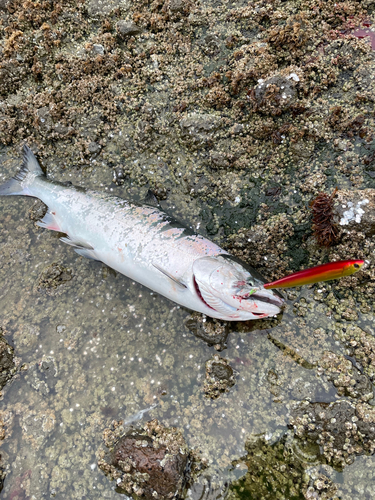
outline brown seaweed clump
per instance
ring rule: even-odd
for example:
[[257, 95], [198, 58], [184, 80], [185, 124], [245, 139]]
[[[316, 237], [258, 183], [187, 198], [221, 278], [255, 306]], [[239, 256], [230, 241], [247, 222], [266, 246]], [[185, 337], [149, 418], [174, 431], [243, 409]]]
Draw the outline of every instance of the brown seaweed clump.
[[330, 247], [338, 241], [339, 235], [339, 229], [337, 225], [334, 221], [335, 217], [333, 206], [334, 206], [334, 198], [337, 191], [337, 187], [331, 195], [321, 192], [310, 204], [313, 215], [313, 229], [315, 238], [319, 246], [324, 247]]

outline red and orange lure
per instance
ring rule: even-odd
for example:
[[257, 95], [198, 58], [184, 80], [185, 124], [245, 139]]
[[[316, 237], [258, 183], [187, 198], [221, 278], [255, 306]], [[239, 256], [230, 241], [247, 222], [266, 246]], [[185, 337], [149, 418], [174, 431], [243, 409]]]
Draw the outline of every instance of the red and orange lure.
[[273, 282], [264, 285], [265, 290], [266, 289], [289, 288], [336, 279], [352, 275], [360, 269], [365, 262], [362, 260], [347, 260], [345, 261], [340, 261], [328, 263], [294, 273]]

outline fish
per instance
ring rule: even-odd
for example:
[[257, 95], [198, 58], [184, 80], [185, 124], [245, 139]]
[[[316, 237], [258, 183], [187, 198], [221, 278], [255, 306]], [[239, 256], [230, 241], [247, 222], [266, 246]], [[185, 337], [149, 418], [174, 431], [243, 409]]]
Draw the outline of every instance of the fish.
[[294, 287], [337, 279], [354, 274], [355, 273], [360, 270], [364, 263], [364, 260], [346, 260], [344, 261], [340, 261], [332, 262], [293, 273], [276, 281], [264, 284], [264, 288], [270, 290], [268, 289], [289, 288]]
[[180, 223], [157, 207], [133, 202], [105, 193], [49, 180], [44, 174], [31, 149], [25, 144], [21, 168], [15, 176], [0, 186], [0, 196], [21, 195], [39, 198], [49, 208], [42, 219], [37, 222], [37, 226], [66, 234], [59, 239], [69, 245], [81, 256], [102, 262], [122, 274], [184, 307], [224, 321], [244, 321], [276, 316], [284, 306], [284, 299], [276, 292], [265, 290], [263, 286], [265, 280], [251, 267], [240, 261], [213, 242]]

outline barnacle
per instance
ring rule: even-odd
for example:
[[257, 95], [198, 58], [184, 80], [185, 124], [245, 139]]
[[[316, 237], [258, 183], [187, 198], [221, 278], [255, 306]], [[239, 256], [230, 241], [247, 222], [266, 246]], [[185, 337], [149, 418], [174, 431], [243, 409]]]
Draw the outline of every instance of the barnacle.
[[311, 201], [310, 205], [313, 215], [313, 229], [315, 238], [319, 246], [329, 247], [337, 242], [339, 235], [339, 229], [337, 225], [334, 221], [334, 212], [333, 208], [334, 204], [334, 198], [337, 191], [337, 187], [331, 195], [321, 192], [315, 199]]

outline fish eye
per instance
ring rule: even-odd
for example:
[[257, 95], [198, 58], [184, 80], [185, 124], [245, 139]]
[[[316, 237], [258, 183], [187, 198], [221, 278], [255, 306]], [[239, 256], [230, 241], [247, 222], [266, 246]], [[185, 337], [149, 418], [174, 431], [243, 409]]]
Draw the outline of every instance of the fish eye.
[[354, 266], [355, 268], [359, 268], [360, 267], [359, 264], [355, 263]]

